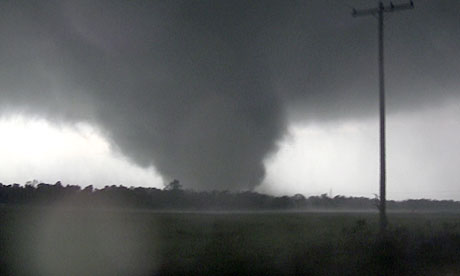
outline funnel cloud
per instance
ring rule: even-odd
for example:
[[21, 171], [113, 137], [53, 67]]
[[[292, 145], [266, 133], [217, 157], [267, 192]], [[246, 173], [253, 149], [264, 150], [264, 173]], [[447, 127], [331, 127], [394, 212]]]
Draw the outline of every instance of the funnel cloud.
[[[372, 18], [361, 20], [352, 19], [349, 10], [333, 1], [4, 1], [0, 5], [1, 66], [0, 71], [0, 112], [4, 115], [22, 113], [64, 123], [87, 122], [98, 127], [121, 153], [137, 164], [144, 166], [155, 166], [165, 179], [179, 178], [185, 187], [200, 190], [231, 190], [252, 189], [263, 180], [265, 173], [263, 160], [276, 150], [277, 141], [281, 139], [291, 121], [318, 122], [375, 116], [376, 100], [376, 25]], [[389, 108], [392, 113], [458, 98], [459, 49], [458, 1], [419, 1], [419, 10], [392, 18], [387, 22], [390, 29], [387, 66], [395, 69], [388, 72]]]

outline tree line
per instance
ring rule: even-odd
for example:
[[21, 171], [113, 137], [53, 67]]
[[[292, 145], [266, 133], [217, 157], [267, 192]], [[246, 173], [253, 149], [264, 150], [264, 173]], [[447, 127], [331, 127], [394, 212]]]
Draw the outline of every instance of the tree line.
[[[47, 206], [58, 205], [93, 208], [104, 207], [133, 208], [159, 210], [205, 210], [209, 211], [280, 210], [348, 210], [377, 210], [378, 199], [362, 197], [348, 197], [339, 195], [334, 197], [324, 194], [317, 196], [306, 197], [300, 194], [292, 196], [272, 196], [252, 191], [231, 192], [227, 191], [205, 191], [183, 190], [179, 181], [174, 180], [162, 189], [154, 188], [117, 186], [113, 185], [97, 189], [91, 185], [83, 188], [75, 185], [62, 185], [61, 181], [54, 184], [40, 183], [27, 183], [23, 185], [16, 184], [4, 185], [0, 182], [0, 204], [8, 206], [17, 205]], [[412, 199], [401, 201], [387, 201], [388, 210], [421, 211], [460, 211], [460, 202], [451, 200]]]

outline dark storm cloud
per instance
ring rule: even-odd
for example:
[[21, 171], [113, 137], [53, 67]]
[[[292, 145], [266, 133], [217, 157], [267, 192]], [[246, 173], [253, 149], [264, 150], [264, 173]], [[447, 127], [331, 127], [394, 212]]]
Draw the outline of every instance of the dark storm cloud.
[[[98, 125], [124, 154], [141, 165], [154, 164], [166, 178], [179, 178], [186, 186], [201, 189], [241, 189], [255, 187], [264, 177], [263, 159], [274, 149], [276, 141], [284, 134], [287, 114], [314, 120], [321, 120], [365, 116], [375, 107], [376, 23], [373, 18], [352, 19], [347, 9], [332, 1], [57, 1], [5, 1], [0, 5], [1, 67], [0, 71], [1, 107], [6, 112], [25, 112], [65, 121], [85, 120]], [[458, 1], [420, 1], [419, 9], [389, 18], [388, 28], [395, 28], [388, 36], [388, 48], [394, 55], [388, 56], [389, 78], [389, 90], [395, 91], [390, 102], [398, 109], [414, 106], [411, 99], [414, 94], [420, 96], [419, 103], [432, 102], [439, 88], [451, 98], [459, 84], [456, 75], [459, 71], [458, 53], [455, 49], [459, 39]]]
[[[279, 89], [287, 94], [286, 98], [296, 119], [319, 120], [345, 118], [352, 116], [364, 116], [377, 113], [378, 96], [377, 75], [377, 19], [371, 16], [352, 18], [346, 7], [338, 3], [347, 3], [359, 8], [376, 7], [377, 1], [351, 1], [301, 1], [295, 12], [288, 16], [283, 26], [278, 28], [277, 37], [271, 52], [272, 65], [276, 70], [273, 81]], [[415, 1], [415, 9], [403, 12], [397, 12], [385, 15], [385, 68], [388, 109], [392, 111], [424, 107], [459, 95], [460, 57], [458, 50], [460, 43], [460, 1], [426, 1]], [[392, 1], [398, 4], [405, 1]], [[383, 1], [386, 5], [390, 1]]]

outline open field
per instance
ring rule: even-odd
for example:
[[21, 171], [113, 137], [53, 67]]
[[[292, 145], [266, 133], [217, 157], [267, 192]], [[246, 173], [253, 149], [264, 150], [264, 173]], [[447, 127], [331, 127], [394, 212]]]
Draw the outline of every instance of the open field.
[[14, 208], [1, 208], [0, 213], [1, 275], [460, 275], [460, 214], [420, 213], [394, 213], [389, 216], [391, 225], [389, 237], [383, 240], [377, 239], [377, 213], [187, 213], [107, 210], [103, 211]]

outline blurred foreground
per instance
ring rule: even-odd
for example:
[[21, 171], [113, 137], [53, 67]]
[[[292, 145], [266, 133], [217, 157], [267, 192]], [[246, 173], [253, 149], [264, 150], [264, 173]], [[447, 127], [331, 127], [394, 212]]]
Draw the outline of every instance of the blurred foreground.
[[0, 275], [456, 275], [460, 274], [460, 218], [458, 214], [422, 214], [394, 213], [389, 216], [391, 225], [389, 236], [382, 240], [377, 237], [377, 213], [273, 213], [192, 213], [164, 212], [78, 209], [65, 207], [43, 208], [33, 207], [5, 207], [0, 209]]

